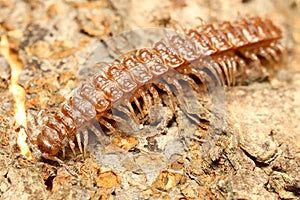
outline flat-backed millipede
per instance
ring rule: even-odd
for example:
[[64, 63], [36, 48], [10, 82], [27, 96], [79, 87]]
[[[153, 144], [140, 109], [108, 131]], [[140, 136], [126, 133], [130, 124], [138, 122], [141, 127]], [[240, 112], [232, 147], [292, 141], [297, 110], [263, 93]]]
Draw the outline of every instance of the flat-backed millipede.
[[[204, 25], [199, 29], [184, 29], [182, 35], [170, 36], [154, 43], [153, 47], [135, 50], [132, 54], [122, 58], [120, 62], [115, 62], [108, 64], [104, 67], [104, 73], [100, 73], [92, 77], [91, 83], [84, 83], [76, 91], [61, 107], [54, 115], [49, 117], [34, 143], [44, 158], [62, 162], [57, 156], [58, 152], [63, 151], [68, 141], [74, 153], [74, 142], [75, 137], [82, 153], [81, 134], [83, 134], [84, 142], [83, 152], [85, 153], [88, 144], [88, 128], [100, 137], [99, 132], [90, 122], [96, 119], [108, 135], [118, 131], [116, 123], [128, 125], [127, 121], [122, 116], [129, 118], [138, 125], [143, 123], [143, 119], [147, 113], [150, 106], [161, 103], [158, 90], [163, 91], [170, 99], [170, 109], [174, 111], [176, 107], [173, 91], [170, 86], [176, 89], [179, 100], [182, 94], [181, 82], [187, 83], [196, 91], [203, 91], [207, 86], [207, 80], [212, 80], [213, 84], [230, 86], [246, 82], [250, 68], [262, 74], [266, 66], [280, 61], [280, 56], [285, 49], [278, 41], [281, 37], [281, 31], [269, 20], [258, 17], [247, 18], [241, 18], [233, 22], [221, 22], [215, 25], [210, 24]], [[167, 84], [153, 81], [167, 74], [174, 70], [183, 76], [168, 76]], [[122, 115], [115, 115], [111, 110], [117, 104], [123, 104], [118, 108]]]

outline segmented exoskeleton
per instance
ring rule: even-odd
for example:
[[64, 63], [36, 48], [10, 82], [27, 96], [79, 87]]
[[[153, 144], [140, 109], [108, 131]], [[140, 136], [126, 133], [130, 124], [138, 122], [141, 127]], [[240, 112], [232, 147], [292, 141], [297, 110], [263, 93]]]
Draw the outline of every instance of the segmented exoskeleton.
[[[125, 119], [129, 118], [136, 124], [140, 124], [152, 105], [157, 105], [162, 102], [158, 90], [162, 91], [168, 96], [170, 101], [169, 106], [172, 111], [176, 110], [176, 102], [183, 98], [182, 90], [180, 81], [184, 81], [196, 91], [201, 91], [207, 87], [207, 80], [214, 84], [230, 86], [245, 83], [252, 67], [262, 75], [266, 65], [279, 61], [284, 48], [278, 41], [281, 37], [281, 31], [269, 20], [264, 20], [258, 17], [248, 19], [242, 18], [231, 23], [226, 21], [215, 25], [210, 24], [204, 25], [199, 29], [184, 29], [183, 35], [176, 35], [167, 37], [155, 43], [152, 48], [137, 49], [133, 54], [126, 56], [119, 62], [110, 63], [105, 66], [104, 72], [94, 76], [91, 83], [84, 83], [76, 91], [45, 124], [37, 138], [36, 143], [44, 158], [60, 161], [56, 156], [66, 145], [64, 141], [68, 141], [73, 151], [75, 146], [73, 141], [76, 136], [81, 153], [82, 149], [80, 131], [84, 137], [84, 153], [87, 149], [88, 133], [87, 129], [91, 129], [100, 138], [99, 131], [89, 123], [96, 119], [107, 132], [112, 134], [118, 130], [114, 122], [130, 126]], [[171, 72], [175, 70], [183, 76], [167, 76], [164, 80], [166, 84], [161, 82], [155, 83], [153, 81]], [[126, 118], [115, 115], [111, 111], [117, 103], [122, 104], [117, 108]], [[174, 91], [171, 87], [178, 93], [175, 100]]]

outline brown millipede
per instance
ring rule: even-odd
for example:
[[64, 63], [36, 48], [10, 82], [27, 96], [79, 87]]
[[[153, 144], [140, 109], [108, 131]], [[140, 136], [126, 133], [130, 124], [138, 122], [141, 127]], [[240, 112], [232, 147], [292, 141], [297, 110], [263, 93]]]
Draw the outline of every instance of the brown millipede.
[[171, 109], [175, 110], [176, 105], [173, 93], [168, 84], [159, 83], [155, 84], [147, 84], [173, 70], [182, 74], [179, 81], [177, 76], [168, 76], [168, 82], [178, 91], [178, 98], [182, 97], [182, 91], [180, 81], [184, 81], [197, 91], [201, 91], [201, 87], [206, 85], [206, 80], [211, 80], [220, 85], [225, 85], [229, 86], [244, 83], [247, 78], [248, 68], [255, 66], [262, 74], [263, 65], [279, 61], [284, 48], [278, 41], [281, 37], [281, 31], [270, 20], [253, 17], [248, 19], [241, 18], [233, 22], [221, 22], [216, 25], [209, 24], [201, 26], [201, 30], [195, 29], [184, 29], [184, 37], [177, 35], [171, 36], [155, 43], [152, 48], [145, 48], [136, 50], [133, 55], [123, 57], [120, 62], [115, 62], [105, 66], [105, 72], [94, 76], [91, 83], [84, 83], [61, 107], [44, 125], [35, 142], [34, 142], [44, 158], [63, 162], [56, 156], [60, 150], [64, 150], [67, 141], [74, 153], [74, 140], [76, 136], [81, 153], [82, 149], [80, 131], [84, 135], [84, 145], [83, 152], [85, 153], [87, 146], [88, 128], [97, 134], [99, 133], [94, 126], [88, 126], [91, 120], [96, 119], [107, 132], [114, 133], [117, 129], [113, 122], [117, 122], [126, 125], [126, 120], [119, 116], [114, 115], [111, 110], [117, 102], [121, 101], [120, 111], [135, 122], [139, 124], [148, 111], [148, 107], [154, 104], [158, 104], [162, 101], [157, 90], [163, 91], [169, 96]]

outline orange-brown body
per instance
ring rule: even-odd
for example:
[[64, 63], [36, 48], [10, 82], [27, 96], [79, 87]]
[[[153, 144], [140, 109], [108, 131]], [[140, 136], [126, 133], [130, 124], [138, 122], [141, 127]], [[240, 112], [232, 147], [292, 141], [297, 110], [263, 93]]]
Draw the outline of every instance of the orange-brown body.
[[[123, 120], [113, 116], [109, 111], [116, 102], [121, 100], [124, 96], [133, 94], [128, 102], [123, 102], [127, 107], [123, 112], [139, 124], [139, 119], [136, 115], [131, 103], [134, 102], [139, 111], [143, 113], [143, 109], [139, 102], [138, 98], [142, 98], [145, 106], [152, 103], [149, 99], [150, 92], [154, 102], [159, 102], [157, 92], [155, 88], [151, 86], [141, 89], [140, 88], [149, 82], [167, 73], [171, 70], [175, 70], [184, 75], [184, 79], [197, 91], [200, 87], [194, 79], [197, 77], [205, 87], [205, 77], [212, 76], [220, 84], [229, 86], [244, 82], [246, 78], [247, 65], [250, 63], [255, 63], [259, 70], [262, 67], [260, 62], [261, 58], [270, 63], [278, 61], [283, 49], [282, 45], [278, 41], [281, 37], [281, 31], [268, 20], [263, 20], [258, 17], [247, 19], [239, 19], [233, 22], [224, 22], [220, 23], [216, 26], [209, 24], [203, 26], [201, 30], [184, 30], [184, 37], [177, 35], [155, 43], [152, 49], [141, 49], [136, 51], [134, 55], [125, 57], [118, 63], [109, 64], [105, 73], [94, 76], [92, 83], [83, 84], [78, 90], [60, 109], [55, 115], [50, 117], [37, 138], [37, 144], [44, 157], [51, 159], [55, 158], [59, 151], [66, 145], [66, 141], [70, 142], [72, 149], [73, 147], [72, 142], [76, 136], [79, 140], [78, 131], [85, 126], [93, 119], [97, 119], [101, 125], [109, 131], [113, 132], [115, 128], [111, 122], [112, 120], [121, 121]], [[161, 84], [157, 87], [167, 92], [171, 97], [172, 93], [169, 87]], [[177, 87], [178, 81], [175, 77], [173, 81], [175, 87]], [[211, 72], [208, 75], [203, 68]], [[84, 149], [88, 143], [85, 142]]]

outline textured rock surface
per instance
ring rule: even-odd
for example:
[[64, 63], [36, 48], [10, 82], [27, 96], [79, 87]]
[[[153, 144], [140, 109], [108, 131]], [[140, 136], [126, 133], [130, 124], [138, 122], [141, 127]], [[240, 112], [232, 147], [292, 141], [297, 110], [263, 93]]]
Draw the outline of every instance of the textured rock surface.
[[[174, 27], [180, 25], [191, 27], [201, 24], [196, 16], [210, 22], [235, 18], [237, 13], [262, 16], [270, 18], [283, 29], [283, 42], [288, 48], [286, 59], [278, 73], [267, 82], [251, 84], [247, 86], [226, 89], [226, 115], [221, 134], [216, 135], [213, 128], [205, 132], [191, 125], [181, 113], [177, 113], [177, 118], [183, 119], [171, 125], [164, 134], [153, 134], [154, 129], [149, 129], [152, 135], [141, 140], [138, 135], [116, 138], [106, 149], [106, 154], [91, 147], [96, 152], [83, 159], [81, 153], [74, 157], [69, 151], [66, 161], [68, 169], [52, 162], [40, 161], [28, 161], [19, 154], [15, 144], [16, 130], [13, 107], [15, 103], [9, 89], [11, 74], [10, 67], [4, 56], [0, 55], [0, 199], [295, 199], [300, 198], [300, 66], [300, 2], [296, 0], [281, 1], [241, 0], [228, 1], [176, 0], [160, 1], [156, 0], [138, 1], [79, 1], [42, 1], [0, 0], [0, 35], [8, 38], [12, 54], [17, 56], [23, 67], [19, 82], [26, 92], [26, 100], [25, 104], [29, 129], [33, 134], [37, 133], [45, 116], [62, 103], [83, 77], [78, 76], [79, 72], [88, 73], [82, 68], [100, 42], [125, 31], [143, 27]], [[120, 147], [122, 151], [115, 153], [114, 145]], [[71, 176], [70, 171], [75, 172], [76, 176]]]

